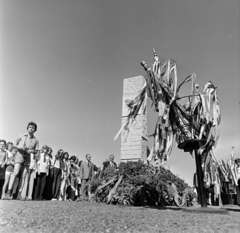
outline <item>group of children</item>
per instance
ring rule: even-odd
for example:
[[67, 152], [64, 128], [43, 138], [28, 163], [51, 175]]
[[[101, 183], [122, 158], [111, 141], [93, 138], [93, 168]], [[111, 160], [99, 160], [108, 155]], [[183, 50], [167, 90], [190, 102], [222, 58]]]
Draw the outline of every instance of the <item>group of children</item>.
[[17, 154], [19, 151], [18, 147], [11, 142], [6, 143], [6, 140], [0, 140], [0, 154], [1, 158], [0, 165], [0, 174], [4, 181], [2, 188], [2, 194], [1, 199], [6, 200], [16, 199], [21, 200], [74, 200], [80, 195], [79, 189], [81, 184], [81, 180], [78, 173], [81, 165], [81, 162], [74, 156], [69, 157], [69, 153], [62, 150], [58, 150], [55, 156], [52, 156], [52, 149], [45, 145], [39, 150], [30, 154], [29, 159], [25, 159], [20, 171], [17, 176], [14, 176], [14, 166], [18, 166], [18, 162], [16, 164]]

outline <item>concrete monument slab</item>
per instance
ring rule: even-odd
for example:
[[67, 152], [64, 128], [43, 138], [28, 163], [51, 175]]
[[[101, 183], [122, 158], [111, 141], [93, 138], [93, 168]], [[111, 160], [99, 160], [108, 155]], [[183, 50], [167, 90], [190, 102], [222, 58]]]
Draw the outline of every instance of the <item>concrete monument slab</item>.
[[[147, 157], [147, 93], [145, 100], [135, 120], [129, 130], [130, 131], [123, 130], [121, 134], [121, 161], [136, 161], [140, 159], [145, 161]], [[139, 92], [143, 87], [145, 83], [145, 78], [142, 76], [135, 77], [124, 79], [123, 84], [123, 93], [122, 116], [122, 125], [126, 123], [129, 112], [130, 112], [128, 107], [125, 103], [125, 100], [129, 99], [133, 99]]]

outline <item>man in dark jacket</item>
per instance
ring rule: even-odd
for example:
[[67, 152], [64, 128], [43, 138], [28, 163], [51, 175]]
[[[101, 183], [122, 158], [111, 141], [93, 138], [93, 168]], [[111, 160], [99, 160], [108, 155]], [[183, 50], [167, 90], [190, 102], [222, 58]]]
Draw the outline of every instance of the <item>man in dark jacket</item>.
[[103, 171], [108, 167], [110, 166], [116, 169], [117, 169], [117, 165], [114, 161], [114, 155], [110, 155], [109, 157], [109, 161], [105, 161], [103, 164]]

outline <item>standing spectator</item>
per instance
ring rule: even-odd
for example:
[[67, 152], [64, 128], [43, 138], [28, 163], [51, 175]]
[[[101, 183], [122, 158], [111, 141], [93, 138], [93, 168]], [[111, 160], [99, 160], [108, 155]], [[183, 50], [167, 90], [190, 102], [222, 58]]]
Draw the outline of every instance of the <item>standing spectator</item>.
[[1, 139], [0, 142], [0, 197], [2, 194], [2, 189], [4, 184], [5, 174], [5, 162], [4, 164], [7, 154], [7, 153], [5, 149], [6, 147], [6, 141]]
[[73, 201], [75, 200], [75, 196], [77, 196], [78, 188], [77, 190], [78, 186], [78, 183], [77, 176], [79, 169], [79, 167], [75, 164], [77, 160], [76, 155], [75, 157], [74, 155], [70, 157], [70, 184], [68, 190], [68, 199]]
[[46, 177], [48, 176], [49, 168], [49, 163], [48, 148], [45, 144], [42, 148], [42, 151], [44, 152], [38, 153], [37, 158], [37, 173], [36, 180], [37, 184], [35, 192], [35, 200], [43, 200], [43, 194], [45, 189], [46, 181]]
[[58, 199], [59, 191], [60, 191], [61, 179], [62, 173], [61, 169], [62, 165], [62, 157], [63, 151], [61, 148], [57, 153], [53, 159], [53, 177], [52, 194], [52, 200], [54, 201]]
[[[35, 158], [36, 158], [35, 152], [37, 153], [37, 151], [30, 153], [30, 156], [25, 157], [24, 162], [23, 168], [22, 169], [23, 171], [20, 184], [21, 185], [19, 188], [19, 194], [17, 199], [20, 200], [26, 200], [27, 190], [30, 190], [30, 193], [28, 194], [32, 193], [31, 190], [33, 190], [34, 179], [33, 178], [34, 177], [36, 176], [36, 162]], [[30, 182], [31, 180], [31, 187], [29, 187], [30, 183]], [[32, 175], [32, 179], [30, 179], [31, 175]], [[28, 201], [30, 198], [29, 196]]]
[[[94, 167], [91, 161], [91, 155], [89, 154], [86, 155], [86, 160], [81, 163], [80, 169], [81, 187], [80, 200], [82, 200], [86, 199], [85, 186], [85, 185], [90, 181], [94, 174]], [[88, 193], [90, 190], [90, 186], [88, 186]]]
[[52, 152], [52, 148], [48, 147], [48, 154], [50, 163], [49, 166], [49, 173], [46, 179], [46, 184], [44, 194], [44, 199], [49, 200], [53, 199], [52, 198], [52, 192], [53, 176], [53, 161]]
[[7, 191], [7, 186], [8, 186], [11, 175], [13, 173], [14, 165], [15, 156], [17, 152], [17, 148], [15, 147], [13, 147], [13, 143], [9, 142], [7, 144], [7, 148], [8, 148], [6, 157], [4, 162], [5, 166], [5, 181], [3, 186], [2, 195], [2, 199], [4, 199], [6, 191]]
[[108, 167], [110, 166], [116, 169], [117, 169], [117, 165], [114, 161], [114, 155], [110, 155], [109, 157], [109, 161], [104, 162], [103, 165], [103, 171]]
[[[23, 167], [26, 158], [26, 164], [30, 164], [28, 162], [30, 159], [30, 154], [32, 153], [36, 153], [39, 147], [39, 142], [35, 136], [34, 135], [34, 134], [37, 130], [37, 124], [33, 122], [29, 122], [27, 126], [28, 133], [19, 136], [16, 142], [16, 145], [18, 149], [18, 153], [16, 154], [15, 159], [14, 170], [10, 180], [7, 194], [4, 198], [10, 200], [10, 195], [11, 197], [12, 190], [16, 177], [22, 174], [20, 173], [22, 172], [24, 178], [27, 176], [24, 174], [29, 173], [29, 166], [27, 166]], [[22, 181], [21, 176], [20, 177], [19, 187], [20, 187], [18, 196], [21, 200], [21, 194], [22, 188], [23, 186], [21, 182], [25, 182], [25, 179]]]
[[6, 149], [7, 147], [7, 157], [10, 158], [12, 157], [12, 151], [14, 147], [12, 142], [8, 142], [7, 145]]
[[69, 156], [68, 152], [64, 152], [63, 156], [62, 167], [62, 175], [61, 177], [62, 179], [60, 192], [60, 196], [59, 200], [61, 200], [65, 201], [66, 199], [67, 191], [66, 193], [67, 189], [68, 185], [69, 187], [70, 181], [69, 183], [70, 168], [70, 164], [68, 160]]
[[75, 162], [75, 166], [76, 164], [79, 168], [77, 172], [76, 170], [76, 177], [77, 175], [76, 179], [77, 183], [76, 187], [77, 186], [76, 194], [77, 198], [76, 201], [80, 201], [81, 185], [80, 171], [80, 167], [82, 162], [82, 159], [81, 161], [78, 157]]
[[31, 159], [30, 163], [29, 172], [28, 185], [24, 185], [26, 186], [24, 190], [25, 190], [25, 196], [24, 195], [22, 192], [22, 196], [24, 199], [26, 195], [27, 193], [27, 199], [25, 200], [30, 201], [34, 198], [32, 197], [33, 195], [33, 191], [35, 179], [37, 174], [36, 175], [37, 171], [37, 166], [36, 155], [32, 153], [31, 154]]

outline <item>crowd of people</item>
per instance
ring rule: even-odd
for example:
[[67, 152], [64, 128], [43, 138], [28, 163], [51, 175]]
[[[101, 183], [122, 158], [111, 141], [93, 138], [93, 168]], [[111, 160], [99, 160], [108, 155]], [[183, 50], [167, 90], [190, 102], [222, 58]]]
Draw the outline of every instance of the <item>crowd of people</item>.
[[91, 162], [91, 155], [87, 154], [85, 160], [79, 160], [75, 155], [69, 156], [69, 153], [60, 149], [53, 156], [53, 151], [51, 147], [45, 145], [40, 148], [38, 139], [34, 135], [37, 130], [37, 124], [33, 122], [29, 122], [27, 126], [27, 133], [19, 136], [14, 144], [3, 139], [0, 140], [0, 194], [2, 200], [11, 200], [13, 199], [30, 201], [35, 200], [70, 201], [78, 201], [87, 200], [88, 190], [85, 189], [86, 185], [96, 173], [106, 169], [109, 166], [117, 168], [113, 155], [110, 155], [108, 160], [103, 163], [103, 168], [98, 167]]

